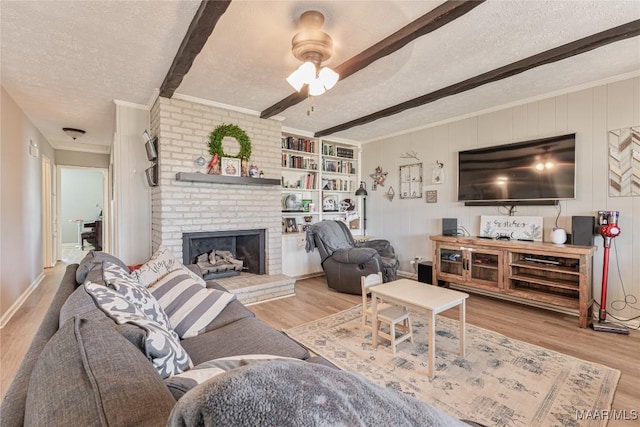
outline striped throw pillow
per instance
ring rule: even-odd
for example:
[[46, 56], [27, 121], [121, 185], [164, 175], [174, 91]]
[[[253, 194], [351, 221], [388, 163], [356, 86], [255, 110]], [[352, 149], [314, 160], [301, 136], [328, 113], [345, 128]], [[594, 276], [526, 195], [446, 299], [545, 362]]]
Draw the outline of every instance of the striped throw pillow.
[[284, 361], [306, 363], [298, 359], [273, 355], [259, 354], [254, 354], [250, 355], [239, 355], [216, 359], [201, 363], [190, 370], [171, 377], [164, 380], [164, 381], [176, 400], [180, 399], [184, 394], [196, 386], [217, 376], [241, 367], [258, 363], [264, 363], [274, 361]]
[[186, 267], [182, 267], [167, 274], [150, 286], [149, 290], [167, 314], [174, 331], [183, 339], [197, 336], [210, 323], [216, 318], [229, 303], [235, 299], [234, 294], [214, 289], [205, 288], [188, 274]]

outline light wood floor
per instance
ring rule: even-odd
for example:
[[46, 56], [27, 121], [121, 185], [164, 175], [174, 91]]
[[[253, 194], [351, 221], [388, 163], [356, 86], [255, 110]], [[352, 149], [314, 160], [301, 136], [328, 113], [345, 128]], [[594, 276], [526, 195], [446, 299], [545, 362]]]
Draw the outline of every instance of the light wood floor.
[[[640, 412], [640, 332], [633, 331], [627, 336], [600, 332], [578, 328], [575, 317], [472, 294], [467, 303], [467, 322], [508, 336], [582, 359], [606, 365], [622, 372], [613, 404], [613, 409]], [[306, 323], [349, 308], [361, 302], [360, 296], [340, 293], [329, 290], [323, 277], [299, 280], [296, 284], [296, 296], [249, 306], [251, 310], [261, 319], [278, 329], [285, 329]], [[0, 388], [3, 397], [54, 294], [65, 268], [65, 264], [59, 264], [55, 268], [46, 270], [44, 280], [10, 321], [0, 332]], [[631, 422], [610, 421], [608, 427], [629, 426]], [[457, 319], [457, 307], [443, 314]], [[633, 425], [640, 425], [637, 420]]]

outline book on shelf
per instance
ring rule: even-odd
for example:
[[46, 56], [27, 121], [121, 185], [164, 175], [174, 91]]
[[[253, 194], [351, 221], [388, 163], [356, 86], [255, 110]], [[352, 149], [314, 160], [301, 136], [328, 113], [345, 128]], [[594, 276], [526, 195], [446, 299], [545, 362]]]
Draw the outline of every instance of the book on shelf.
[[341, 179], [323, 179], [322, 184], [322, 190], [345, 191], [353, 191], [353, 183], [351, 180]]
[[354, 150], [352, 149], [347, 148], [343, 147], [336, 147], [335, 154], [338, 157], [350, 158], [353, 159], [354, 155]]
[[323, 144], [323, 155], [330, 156], [340, 157], [354, 159], [354, 150], [350, 148], [342, 147], [337, 146], [329, 144]]
[[300, 169], [317, 170], [317, 162], [313, 159], [301, 156], [286, 154], [288, 153], [282, 153], [282, 167], [286, 168], [295, 169]]
[[302, 188], [307, 189], [315, 189], [316, 187], [316, 174], [313, 174], [309, 173], [303, 179], [301, 183]]
[[335, 156], [335, 146], [327, 144], [324, 144], [322, 148], [323, 154], [324, 155], [331, 156]]
[[336, 172], [340, 173], [349, 174], [355, 174], [356, 167], [355, 166], [354, 162], [348, 161], [339, 160], [336, 164]]
[[303, 151], [309, 153], [315, 153], [315, 141], [307, 138], [296, 138], [290, 136], [286, 137], [281, 137], [281, 145], [282, 149], [285, 149], [299, 151]]

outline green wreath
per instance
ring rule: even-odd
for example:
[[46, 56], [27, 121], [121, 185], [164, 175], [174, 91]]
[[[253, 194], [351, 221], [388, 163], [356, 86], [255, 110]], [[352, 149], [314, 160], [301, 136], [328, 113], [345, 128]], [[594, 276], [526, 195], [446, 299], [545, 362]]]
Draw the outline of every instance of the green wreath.
[[[251, 155], [251, 143], [247, 134], [239, 127], [233, 124], [225, 124], [223, 123], [214, 129], [210, 134], [209, 153], [212, 155], [218, 154], [219, 157], [233, 157], [243, 159], [249, 159]], [[240, 146], [239, 152], [234, 156], [229, 155], [224, 153], [222, 142], [223, 138], [227, 136], [235, 138], [238, 142]]]

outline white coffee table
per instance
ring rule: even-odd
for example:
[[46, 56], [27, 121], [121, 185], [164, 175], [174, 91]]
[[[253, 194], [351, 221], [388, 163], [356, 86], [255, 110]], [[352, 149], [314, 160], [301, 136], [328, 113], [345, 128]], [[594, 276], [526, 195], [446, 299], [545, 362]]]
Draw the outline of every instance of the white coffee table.
[[[410, 310], [426, 312], [429, 316], [428, 349], [428, 376], [433, 377], [435, 353], [435, 335], [436, 315], [453, 307], [460, 305], [459, 314], [459, 355], [465, 358], [465, 302], [469, 295], [465, 293], [449, 289], [425, 284], [410, 279], [400, 279], [371, 287], [372, 297], [373, 318], [372, 325], [377, 325], [377, 306], [378, 298], [405, 307]], [[372, 338], [373, 346], [377, 347], [377, 328], [372, 328]]]

